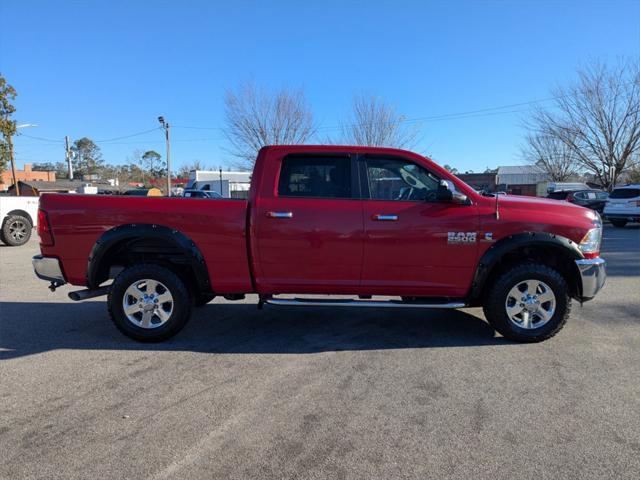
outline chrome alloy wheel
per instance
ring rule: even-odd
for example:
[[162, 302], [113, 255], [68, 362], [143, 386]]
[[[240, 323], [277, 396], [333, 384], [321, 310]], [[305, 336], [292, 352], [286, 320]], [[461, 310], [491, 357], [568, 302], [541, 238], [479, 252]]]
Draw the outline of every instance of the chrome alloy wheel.
[[163, 325], [170, 319], [174, 306], [173, 296], [163, 283], [150, 279], [142, 279], [136, 281], [127, 288], [123, 297], [123, 309], [126, 316], [131, 323], [139, 327], [147, 329], [152, 329], [157, 328]]
[[546, 324], [553, 316], [556, 306], [556, 298], [550, 287], [545, 283], [539, 280], [529, 279], [518, 283], [508, 293], [505, 304], [506, 312], [509, 319], [513, 324], [521, 328], [530, 330], [539, 328]]
[[19, 220], [15, 220], [9, 224], [9, 235], [16, 241], [22, 241], [27, 235], [27, 225], [23, 221]]

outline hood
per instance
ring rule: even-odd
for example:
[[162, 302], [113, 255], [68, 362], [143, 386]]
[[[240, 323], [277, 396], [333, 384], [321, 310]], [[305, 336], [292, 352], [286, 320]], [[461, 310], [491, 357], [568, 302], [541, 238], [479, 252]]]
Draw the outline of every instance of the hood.
[[[595, 211], [564, 201], [534, 197], [506, 195], [500, 195], [498, 201], [498, 207], [500, 215], [500, 223], [507, 223], [516, 224], [522, 229], [530, 231], [544, 231], [564, 236], [574, 241], [579, 242], [587, 231], [592, 228], [595, 223], [600, 221], [599, 215]], [[495, 204], [495, 198], [487, 198], [491, 203]]]
[[538, 206], [544, 205], [553, 206], [561, 208], [563, 207], [576, 208], [584, 208], [563, 200], [558, 200], [540, 197], [525, 196], [519, 195], [506, 195], [500, 195], [499, 200], [500, 204], [507, 204], [517, 206], [533, 205]]

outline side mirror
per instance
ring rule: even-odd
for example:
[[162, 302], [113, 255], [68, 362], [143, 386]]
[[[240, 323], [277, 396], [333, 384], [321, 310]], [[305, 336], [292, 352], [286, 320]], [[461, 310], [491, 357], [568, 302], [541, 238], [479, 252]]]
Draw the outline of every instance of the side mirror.
[[453, 193], [449, 188], [448, 184], [443, 180], [439, 185], [436, 194], [436, 201], [444, 203], [448, 203], [452, 202], [454, 197]]
[[468, 200], [467, 196], [455, 190], [455, 186], [447, 181], [445, 180], [441, 180], [436, 193], [436, 201], [444, 203], [467, 204]]

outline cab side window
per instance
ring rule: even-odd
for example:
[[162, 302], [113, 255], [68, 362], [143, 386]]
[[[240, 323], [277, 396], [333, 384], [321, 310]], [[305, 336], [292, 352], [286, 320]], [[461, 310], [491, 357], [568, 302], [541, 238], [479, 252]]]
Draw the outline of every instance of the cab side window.
[[376, 200], [417, 201], [435, 201], [435, 196], [440, 182], [439, 178], [424, 168], [406, 160], [393, 158], [367, 158], [366, 163], [367, 179], [370, 198]]
[[303, 156], [287, 157], [283, 159], [278, 186], [278, 196], [289, 197], [337, 198], [352, 198], [351, 163], [349, 156], [314, 156]]

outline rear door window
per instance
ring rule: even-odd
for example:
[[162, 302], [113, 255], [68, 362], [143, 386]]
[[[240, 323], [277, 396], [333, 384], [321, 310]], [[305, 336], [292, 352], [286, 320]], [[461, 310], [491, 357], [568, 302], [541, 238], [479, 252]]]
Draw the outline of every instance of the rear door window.
[[332, 198], [352, 198], [352, 183], [351, 160], [349, 156], [331, 155], [311, 155], [307, 156], [292, 156], [283, 158], [278, 186], [278, 195], [285, 197]]

